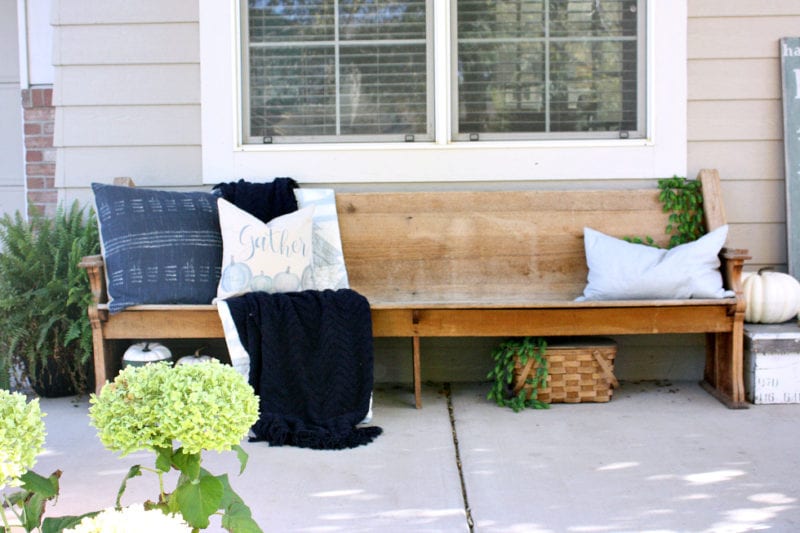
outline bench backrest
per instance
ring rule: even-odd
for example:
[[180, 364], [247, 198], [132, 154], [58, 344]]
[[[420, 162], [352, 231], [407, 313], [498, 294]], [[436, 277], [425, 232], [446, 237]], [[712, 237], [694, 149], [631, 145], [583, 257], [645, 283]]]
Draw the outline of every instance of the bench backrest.
[[[570, 301], [580, 295], [586, 285], [587, 273], [582, 230], [589, 227], [616, 237], [651, 237], [662, 247], [670, 240], [665, 232], [668, 216], [658, 198], [659, 190], [654, 188], [649, 190], [538, 191], [389, 193], [337, 193], [337, 207], [345, 257], [351, 287], [365, 295], [373, 304], [399, 302], [475, 302], [497, 304], [519, 301]], [[721, 204], [716, 201], [707, 209], [721, 211]]]

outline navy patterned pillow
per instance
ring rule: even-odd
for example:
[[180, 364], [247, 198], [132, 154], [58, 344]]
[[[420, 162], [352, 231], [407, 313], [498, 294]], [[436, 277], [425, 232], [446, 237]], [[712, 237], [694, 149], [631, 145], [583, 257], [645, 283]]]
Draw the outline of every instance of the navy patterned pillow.
[[200, 192], [174, 192], [92, 183], [100, 232], [103, 257], [105, 262], [110, 312], [116, 313], [129, 306], [140, 304], [209, 304], [216, 295], [222, 263], [222, 244], [216, 200], [212, 194]]

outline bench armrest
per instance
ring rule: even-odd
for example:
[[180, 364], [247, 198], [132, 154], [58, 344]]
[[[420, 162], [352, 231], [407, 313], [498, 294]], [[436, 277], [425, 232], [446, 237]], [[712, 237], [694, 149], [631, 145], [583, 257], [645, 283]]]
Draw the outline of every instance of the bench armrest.
[[93, 304], [96, 305], [103, 303], [107, 303], [108, 299], [107, 297], [106, 282], [104, 262], [102, 255], [84, 256], [78, 266], [86, 269], [90, 284], [90, 288], [92, 293]]
[[741, 302], [742, 308], [744, 305], [744, 299], [742, 283], [742, 272], [745, 260], [752, 259], [747, 249], [741, 249], [723, 248], [720, 253], [719, 256], [722, 263], [721, 268], [723, 279], [724, 287], [735, 292], [737, 299]]

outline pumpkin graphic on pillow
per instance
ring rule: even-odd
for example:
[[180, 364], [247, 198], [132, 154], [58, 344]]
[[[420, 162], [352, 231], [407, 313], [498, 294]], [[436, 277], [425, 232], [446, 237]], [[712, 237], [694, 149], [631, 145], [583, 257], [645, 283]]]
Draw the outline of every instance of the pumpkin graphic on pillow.
[[251, 284], [252, 273], [247, 265], [242, 262], [236, 262], [232, 259], [230, 264], [225, 267], [221, 275], [220, 284], [224, 291], [230, 293], [238, 293], [246, 291]]

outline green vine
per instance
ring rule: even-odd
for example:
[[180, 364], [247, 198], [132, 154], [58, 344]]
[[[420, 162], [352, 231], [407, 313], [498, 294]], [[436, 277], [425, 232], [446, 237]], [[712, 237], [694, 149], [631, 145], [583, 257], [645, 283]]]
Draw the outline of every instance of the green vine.
[[[675, 176], [672, 178], [662, 179], [657, 183], [660, 190], [659, 199], [662, 203], [664, 212], [670, 213], [665, 231], [670, 237], [668, 248], [696, 240], [705, 233], [702, 189], [700, 180], [689, 180], [684, 177]], [[625, 239], [630, 242], [655, 246], [655, 240], [648, 236], [643, 238], [629, 237]]]
[[[544, 409], [549, 408], [549, 404], [537, 399], [538, 389], [546, 385], [548, 372], [545, 354], [547, 345], [544, 339], [540, 338], [525, 337], [509, 339], [503, 342], [491, 353], [495, 363], [494, 368], [487, 374], [487, 378], [492, 379], [493, 383], [487, 398], [494, 401], [500, 406], [509, 407], [518, 412], [526, 408]], [[525, 386], [520, 389], [518, 393], [514, 394], [512, 384], [514, 375], [515, 363], [517, 359], [523, 368], [530, 360], [534, 359], [535, 371], [526, 377]], [[528, 389], [532, 393], [528, 397]]]

